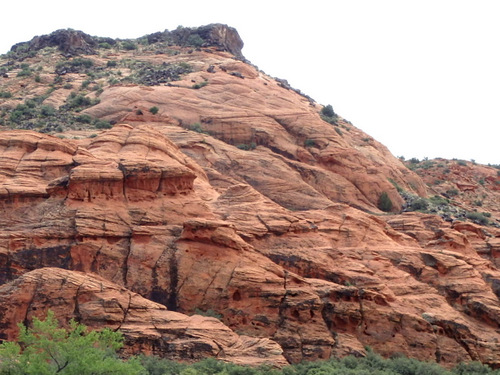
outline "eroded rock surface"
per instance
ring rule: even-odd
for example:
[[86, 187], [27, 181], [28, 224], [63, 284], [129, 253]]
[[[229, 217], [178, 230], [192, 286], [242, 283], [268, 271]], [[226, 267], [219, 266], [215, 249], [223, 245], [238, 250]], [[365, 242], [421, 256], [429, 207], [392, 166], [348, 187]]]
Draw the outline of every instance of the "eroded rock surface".
[[124, 335], [126, 342], [125, 354], [152, 354], [175, 360], [181, 360], [187, 357], [196, 360], [211, 357], [237, 363], [257, 365], [265, 364], [278, 365], [286, 364], [281, 348], [274, 342], [265, 338], [257, 339], [236, 334], [217, 319], [198, 315], [187, 316], [183, 314], [167, 310], [163, 305], [152, 302], [126, 289], [93, 274], [65, 270], [58, 268], [42, 268], [27, 273], [13, 281], [0, 287], [0, 303], [3, 307], [0, 322], [2, 339], [14, 340], [17, 335], [17, 327], [13, 327], [10, 322], [23, 317], [23, 322], [29, 322], [35, 316], [43, 319], [49, 307], [59, 320], [67, 323], [69, 318], [73, 318], [93, 329], [100, 329], [107, 327], [115, 330], [119, 329]]
[[[106, 325], [122, 329], [127, 337], [127, 352], [145, 351], [187, 360], [207, 355], [248, 364], [295, 362], [352, 354], [363, 355], [365, 344], [388, 356], [397, 353], [450, 365], [465, 360], [477, 360], [499, 367], [500, 230], [464, 221], [447, 221], [437, 215], [414, 212], [398, 213], [405, 204], [400, 189], [425, 198], [429, 191], [422, 179], [389, 153], [387, 149], [339, 116], [333, 125], [320, 118], [320, 105], [242, 61], [233, 47], [208, 43], [200, 48], [177, 46], [173, 54], [132, 52], [149, 64], [191, 63], [193, 72], [165, 85], [113, 84], [104, 87], [99, 103], [81, 112], [94, 117], [118, 122], [116, 126], [86, 139], [62, 139], [30, 131], [0, 131], [0, 301], [15, 301], [0, 316], [5, 339], [14, 337], [16, 324], [51, 307], [62, 320], [75, 317], [94, 328]], [[217, 30], [215, 40], [230, 42], [229, 29], [199, 29], [201, 40]], [[393, 203], [393, 212], [387, 215], [378, 209], [380, 196], [385, 192]], [[211, 310], [220, 315], [222, 322], [189, 314]], [[490, 170], [484, 171], [484, 186], [494, 186], [496, 179]], [[167, 33], [152, 34], [150, 42], [167, 43]], [[113, 56], [92, 56], [102, 69]], [[45, 100], [63, 105], [57, 90]], [[67, 79], [81, 79], [70, 72]]]

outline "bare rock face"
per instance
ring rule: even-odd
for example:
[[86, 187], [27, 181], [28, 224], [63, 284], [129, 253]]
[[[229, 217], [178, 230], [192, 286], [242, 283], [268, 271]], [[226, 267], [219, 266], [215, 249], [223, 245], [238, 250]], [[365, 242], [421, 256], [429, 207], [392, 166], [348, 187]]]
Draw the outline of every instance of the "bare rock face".
[[[34, 132], [4, 132], [2, 155], [2, 184], [8, 192], [22, 176], [28, 176], [41, 195], [23, 194], [20, 183], [15, 200], [4, 194], [0, 239], [0, 256], [3, 286], [0, 297], [11, 302], [14, 294], [21, 297], [2, 315], [2, 329], [11, 338], [18, 320], [27, 320], [36, 311], [55, 309], [60, 317], [76, 317], [94, 328], [104, 325], [119, 327], [127, 335], [127, 352], [143, 351], [181, 359], [213, 356], [241, 363], [260, 363], [255, 351], [268, 350], [264, 362], [283, 363], [276, 342], [289, 362], [354, 354], [363, 355], [365, 344], [386, 355], [397, 352], [423, 359], [449, 364], [468, 359], [498, 364], [498, 290], [500, 274], [487, 260], [478, 256], [470, 233], [481, 234], [472, 227], [456, 225], [454, 229], [439, 218], [419, 214], [396, 216], [386, 221], [343, 204], [331, 204], [327, 208], [290, 211], [251, 186], [210, 168], [202, 168], [160, 132], [147, 125], [118, 125], [81, 146]], [[77, 285], [95, 285], [95, 278], [113, 290], [111, 298], [89, 297]], [[158, 344], [172, 328], [161, 326], [174, 319], [179, 330], [196, 330], [195, 340], [186, 342], [182, 335], [169, 333], [167, 346]], [[211, 329], [215, 321], [178, 315], [214, 309], [224, 322]], [[221, 344], [212, 329], [229, 338], [232, 329], [248, 336]], [[67, 283], [75, 274], [66, 269], [99, 276], [76, 275], [88, 281]], [[176, 127], [171, 130], [174, 139], [192, 134]], [[154, 318], [154, 329], [143, 326], [152, 319], [139, 314], [139, 310]], [[137, 312], [128, 306], [129, 301], [141, 300]], [[238, 151], [232, 150], [232, 159], [244, 165], [244, 158], [238, 159]], [[227, 146], [212, 140], [212, 150]], [[201, 147], [205, 160], [216, 160]], [[76, 303], [74, 298], [102, 302]]]
[[[175, 360], [183, 360], [188, 354], [193, 360], [212, 357], [237, 363], [257, 365], [265, 364], [280, 365], [286, 364], [281, 348], [273, 341], [263, 338], [258, 339], [237, 335], [217, 319], [196, 315], [190, 316], [167, 310], [164, 306], [150, 301], [96, 275], [64, 270], [59, 268], [43, 268], [27, 273], [13, 281], [0, 287], [0, 303], [4, 308], [0, 318], [1, 338], [11, 340], [17, 338], [17, 328], [10, 323], [17, 320], [28, 322], [34, 317], [44, 318], [49, 307], [61, 321], [67, 323], [69, 318], [73, 318], [93, 329], [111, 328], [120, 330], [125, 335], [127, 354], [152, 354]], [[52, 301], [58, 301], [56, 306]]]
[[[121, 329], [127, 337], [127, 354], [141, 351], [184, 360], [210, 356], [248, 364], [295, 362], [352, 354], [363, 355], [366, 344], [387, 357], [396, 353], [449, 365], [465, 360], [477, 360], [500, 367], [500, 299], [500, 233], [498, 228], [460, 220], [452, 222], [434, 214], [399, 212], [405, 205], [400, 189], [425, 198], [429, 191], [422, 179], [389, 153], [386, 148], [340, 117], [332, 125], [320, 119], [320, 106], [239, 59], [240, 43], [229, 27], [211, 25], [200, 29], [177, 30], [180, 45], [172, 55], [133, 52], [148, 65], [191, 61], [193, 72], [167, 85], [143, 87], [137, 84], [105, 85], [98, 104], [81, 111], [93, 117], [116, 121], [118, 125], [89, 139], [61, 139], [33, 131], [0, 131], [0, 285], [0, 301], [9, 301], [0, 317], [4, 338], [13, 338], [17, 321], [25, 321], [51, 307], [62, 320], [76, 317], [93, 328], [108, 326]], [[491, 169], [472, 170], [460, 183], [470, 203], [472, 179], [482, 175], [477, 191], [496, 185], [498, 178]], [[381, 212], [378, 202], [384, 192], [393, 201], [393, 213]], [[222, 321], [189, 315], [198, 312], [217, 312]], [[150, 35], [151, 41], [168, 41], [172, 34], [160, 33]], [[95, 65], [104, 70], [107, 62], [95, 56]], [[484, 203], [495, 202], [495, 194], [485, 193]], [[201, 48], [181, 45], [190, 38]], [[79, 79], [71, 71], [67, 79]]]

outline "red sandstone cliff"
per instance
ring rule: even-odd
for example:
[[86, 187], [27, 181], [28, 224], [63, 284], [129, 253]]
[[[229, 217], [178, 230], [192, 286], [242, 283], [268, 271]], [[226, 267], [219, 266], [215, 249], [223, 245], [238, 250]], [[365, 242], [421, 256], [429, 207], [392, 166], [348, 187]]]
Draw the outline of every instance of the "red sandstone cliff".
[[[174, 45], [175, 54], [158, 54], [151, 51], [106, 51], [90, 56], [96, 67], [108, 68], [107, 61], [132, 58], [154, 65], [182, 62], [191, 64], [194, 71], [164, 85], [108, 84], [103, 78], [100, 103], [83, 110], [84, 114], [118, 123], [113, 128], [85, 139], [62, 139], [32, 131], [8, 130], [0, 132], [0, 301], [1, 339], [14, 339], [16, 323], [51, 309], [63, 320], [75, 317], [94, 328], [109, 326], [124, 331], [129, 352], [145, 351], [172, 358], [195, 359], [205, 355], [242, 363], [276, 363], [363, 353], [366, 344], [385, 355], [400, 353], [449, 365], [468, 358], [499, 366], [500, 273], [496, 260], [500, 244], [500, 229], [462, 221], [449, 222], [432, 213], [400, 212], [407, 204], [401, 191], [425, 197], [432, 189], [383, 146], [340, 117], [334, 126], [320, 119], [320, 105], [244, 62], [228, 48], [240, 48], [236, 37], [230, 37], [237, 44], [210, 43], [198, 49]], [[17, 97], [30, 98], [42, 91], [44, 84], [11, 77], [1, 80], [2, 90], [19, 94], [0, 102], [0, 106], [15, 108]], [[381, 193], [386, 192], [394, 204], [392, 214], [385, 214], [377, 208]], [[63, 87], [48, 94], [44, 102], [64, 107]], [[221, 322], [191, 314], [212, 309], [222, 316]], [[76, 86], [86, 79], [79, 73], [65, 73], [64, 78]], [[40, 53], [31, 59], [33, 65], [55, 63]], [[74, 130], [64, 133], [66, 137], [89, 135], [96, 130]], [[498, 191], [490, 189], [493, 202]], [[148, 110], [157, 107], [156, 115]]]

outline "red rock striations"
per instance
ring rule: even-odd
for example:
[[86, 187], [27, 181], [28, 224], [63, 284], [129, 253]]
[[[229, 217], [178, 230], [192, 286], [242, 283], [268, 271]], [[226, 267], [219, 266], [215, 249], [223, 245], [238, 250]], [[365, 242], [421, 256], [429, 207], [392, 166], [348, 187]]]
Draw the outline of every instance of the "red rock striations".
[[[477, 360], [496, 366], [500, 366], [500, 275], [496, 260], [500, 251], [500, 230], [462, 221], [448, 222], [436, 215], [417, 213], [396, 214], [406, 203], [397, 188], [427, 196], [425, 183], [378, 143], [340, 117], [334, 126], [319, 118], [319, 105], [219, 48], [209, 47], [169, 56], [144, 55], [144, 59], [191, 61], [198, 69], [168, 86], [113, 85], [102, 91], [100, 103], [83, 111], [87, 114], [111, 120], [130, 120], [87, 140], [64, 140], [30, 131], [0, 131], [0, 293], [0, 323], [2, 339], [14, 339], [17, 323], [42, 315], [50, 307], [64, 322], [73, 317], [94, 328], [106, 326], [121, 329], [126, 337], [126, 353], [145, 352], [176, 359], [192, 360], [207, 356], [248, 364], [297, 362], [350, 354], [362, 355], [367, 344], [384, 355], [401, 354], [449, 365], [464, 360]], [[394, 213], [385, 215], [376, 207], [383, 191], [392, 199]], [[192, 313], [219, 313], [221, 321]], [[140, 115], [148, 108], [157, 106], [158, 114]], [[209, 82], [195, 89], [193, 83]]]

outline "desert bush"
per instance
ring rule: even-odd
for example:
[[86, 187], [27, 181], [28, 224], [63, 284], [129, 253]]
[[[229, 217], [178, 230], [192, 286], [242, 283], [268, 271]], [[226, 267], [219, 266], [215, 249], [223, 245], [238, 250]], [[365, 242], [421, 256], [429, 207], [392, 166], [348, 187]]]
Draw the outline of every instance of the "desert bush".
[[123, 49], [131, 51], [132, 50], [136, 50], [137, 48], [137, 44], [134, 42], [130, 40], [126, 40], [121, 43], [121, 45]]
[[153, 114], [154, 115], [156, 115], [158, 113], [159, 109], [158, 107], [154, 106], [155, 107], [151, 107], [149, 110], [149, 112]]
[[387, 192], [382, 192], [382, 193], [379, 198], [378, 203], [378, 208], [383, 211], [385, 212], [389, 212], [391, 211], [393, 207], [393, 203], [389, 196], [388, 196]]
[[327, 117], [335, 117], [337, 116], [333, 109], [333, 108], [329, 103], [328, 105], [322, 108], [321, 110], [321, 114]]
[[203, 46], [203, 45], [205, 42], [203, 38], [200, 35], [196, 34], [191, 34], [187, 39], [186, 43], [188, 46], [199, 47]]
[[254, 150], [256, 147], [257, 146], [255, 142], [249, 142], [251, 143], [246, 144], [248, 143], [243, 144], [239, 144], [236, 146], [238, 149], [247, 151]]
[[44, 105], [40, 107], [40, 114], [45, 117], [47, 117], [54, 116], [56, 112], [55, 108], [49, 105]]
[[28, 66], [27, 68], [23, 68], [20, 72], [17, 73], [17, 77], [24, 77], [31, 76], [32, 72], [32, 71]]
[[92, 99], [86, 96], [80, 94], [76, 94], [75, 92], [71, 93], [66, 103], [63, 107], [68, 110], [73, 110], [78, 111], [91, 106], [98, 104], [100, 101], [99, 99]]
[[424, 198], [418, 198], [415, 200], [409, 205], [408, 210], [409, 211], [424, 211], [428, 208], [429, 204], [427, 200]]
[[467, 212], [465, 216], [469, 219], [478, 224], [483, 225], [487, 225], [489, 224], [489, 220], [488, 219], [483, 213], [475, 212]]
[[108, 129], [112, 128], [112, 124], [108, 121], [104, 120], [95, 120], [94, 123], [93, 123], [96, 129]]
[[195, 310], [195, 314], [208, 317], [212, 317], [220, 320], [224, 317], [222, 315], [211, 309], [206, 310], [202, 310], [197, 308]]
[[316, 147], [316, 142], [312, 139], [306, 139], [304, 142], [304, 146], [308, 148], [311, 147]]
[[204, 82], [194, 84], [192, 87], [194, 89], [199, 89], [206, 86], [207, 84], [208, 86], [208, 81], [202, 81]]
[[78, 115], [75, 119], [77, 122], [85, 124], [90, 124], [92, 122], [92, 118], [91, 116], [86, 114], [81, 114], [83, 115]]

